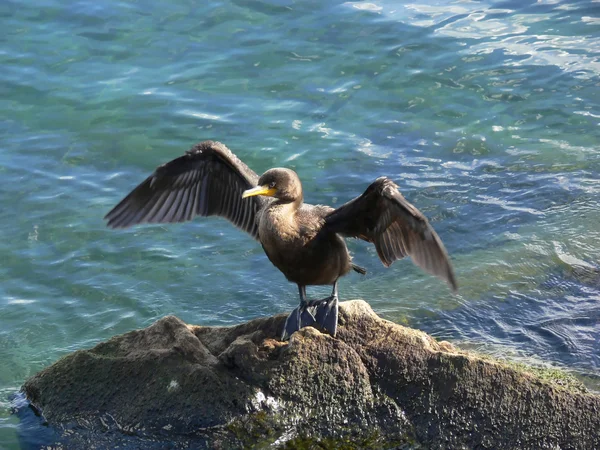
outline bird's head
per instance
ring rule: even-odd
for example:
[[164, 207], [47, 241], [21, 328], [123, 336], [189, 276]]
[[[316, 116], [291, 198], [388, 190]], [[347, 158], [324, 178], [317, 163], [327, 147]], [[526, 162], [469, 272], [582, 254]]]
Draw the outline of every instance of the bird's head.
[[297, 174], [292, 170], [284, 168], [273, 168], [264, 173], [258, 181], [258, 186], [252, 189], [246, 190], [242, 196], [244, 198], [252, 196], [261, 195], [273, 197], [279, 200], [291, 202], [302, 200], [302, 188], [300, 180]]

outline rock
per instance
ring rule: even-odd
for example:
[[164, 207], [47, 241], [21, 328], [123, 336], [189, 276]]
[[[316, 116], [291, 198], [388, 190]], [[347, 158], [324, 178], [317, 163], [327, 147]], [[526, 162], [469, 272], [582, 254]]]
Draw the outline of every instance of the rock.
[[424, 333], [380, 319], [363, 300], [341, 303], [338, 335], [335, 339], [309, 327], [294, 334], [288, 344], [278, 340], [286, 316], [257, 319], [234, 327], [190, 326], [170, 315], [147, 328], [118, 336], [91, 349], [71, 353], [26, 381], [23, 390], [30, 402], [56, 430], [57, 442], [67, 448], [113, 448], [120, 445], [131, 448], [278, 448], [538, 448], [589, 449], [600, 447], [600, 397], [579, 386], [565, 386], [524, 369], [462, 352], [446, 342], [439, 343]]

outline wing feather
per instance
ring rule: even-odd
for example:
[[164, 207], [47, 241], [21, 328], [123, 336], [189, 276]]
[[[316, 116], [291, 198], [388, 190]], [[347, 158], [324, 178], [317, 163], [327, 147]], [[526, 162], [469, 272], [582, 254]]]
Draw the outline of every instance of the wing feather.
[[426, 271], [444, 280], [456, 291], [457, 285], [452, 266], [445, 248], [441, 240], [422, 213], [405, 199], [391, 180], [381, 177], [371, 184], [363, 194], [338, 208], [326, 217], [324, 230], [341, 234], [345, 236], [361, 238], [375, 245], [379, 258], [386, 267], [395, 261], [409, 255], [414, 263]]
[[165, 215], [166, 222], [177, 222], [181, 221], [179, 216], [178, 211], [183, 202], [182, 201], [185, 193], [185, 189], [179, 188], [176, 192], [175, 197], [168, 211]]
[[208, 202], [207, 198], [208, 194], [208, 187], [210, 178], [210, 174], [206, 174], [202, 180], [200, 184], [201, 188], [200, 193], [200, 203], [198, 207], [198, 214], [202, 216], [208, 216]]
[[234, 213], [232, 222], [237, 226], [239, 227], [240, 225], [240, 217], [243, 212], [243, 209], [241, 208], [242, 198], [236, 196], [234, 205], [233, 206]]
[[259, 196], [242, 199], [242, 192], [257, 185], [258, 175], [237, 158], [230, 150], [221, 143], [210, 141], [205, 141], [195, 146], [182, 156], [158, 167], [155, 172], [134, 189], [105, 216], [108, 226], [112, 228], [125, 228], [136, 224], [147, 223], [181, 222], [190, 220], [197, 215], [204, 216], [217, 215], [225, 218], [258, 240], [258, 228], [256, 222], [256, 212], [262, 207], [266, 200]]
[[197, 187], [198, 183], [193, 185], [188, 188], [188, 195], [189, 195], [184, 212], [184, 220], [188, 221], [192, 219], [194, 215], [194, 211], [196, 203], [197, 203], [196, 199], [197, 191]]

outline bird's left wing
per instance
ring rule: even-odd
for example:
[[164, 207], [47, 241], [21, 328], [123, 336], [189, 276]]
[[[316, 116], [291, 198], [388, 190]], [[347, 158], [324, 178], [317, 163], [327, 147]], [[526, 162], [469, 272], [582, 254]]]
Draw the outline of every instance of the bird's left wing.
[[374, 244], [381, 260], [386, 267], [408, 255], [416, 265], [447, 282], [453, 290], [457, 289], [456, 279], [444, 245], [423, 214], [403, 197], [395, 183], [385, 177], [381, 177], [371, 184], [363, 194], [331, 212], [325, 219], [325, 225], [323, 231], [339, 233], [345, 236], [360, 238]]
[[256, 214], [266, 200], [260, 196], [242, 199], [242, 192], [255, 186], [258, 180], [258, 175], [242, 162], [224, 145], [218, 142], [204, 141], [188, 151], [182, 156], [160, 166], [106, 215], [107, 225], [112, 228], [123, 228], [142, 223], [168, 223], [188, 221], [197, 215], [204, 216], [217, 215], [225, 218], [258, 240], [258, 227], [256, 223]]

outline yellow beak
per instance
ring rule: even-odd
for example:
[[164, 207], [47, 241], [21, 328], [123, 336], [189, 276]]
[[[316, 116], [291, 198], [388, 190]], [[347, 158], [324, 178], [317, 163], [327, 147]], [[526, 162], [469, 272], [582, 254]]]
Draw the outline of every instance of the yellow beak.
[[268, 184], [263, 186], [258, 186], [254, 188], [247, 190], [243, 192], [242, 197], [243, 198], [260, 195], [271, 196], [271, 197], [275, 194], [276, 190], [275, 188], [269, 188]]

